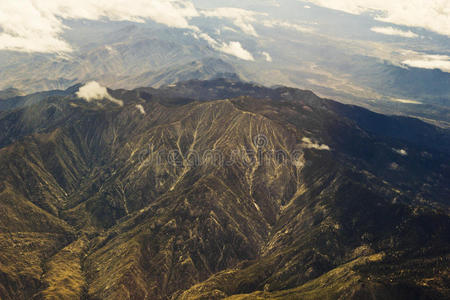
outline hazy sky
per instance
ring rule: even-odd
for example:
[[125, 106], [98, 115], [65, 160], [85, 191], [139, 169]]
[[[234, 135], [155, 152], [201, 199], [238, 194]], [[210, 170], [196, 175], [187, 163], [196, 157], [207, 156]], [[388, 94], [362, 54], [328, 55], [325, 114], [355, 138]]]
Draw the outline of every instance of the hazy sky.
[[[254, 60], [254, 53], [244, 48], [238, 40], [228, 40], [206, 33], [204, 29], [195, 25], [199, 19], [214, 20], [230, 20], [231, 26], [216, 28], [217, 31], [238, 31], [251, 37], [258, 37], [260, 33], [256, 30], [256, 26], [291, 28], [295, 30], [320, 34], [334, 34], [335, 27], [343, 29], [337, 34], [368, 36], [374, 41], [381, 42], [384, 38], [395, 38], [399, 49], [392, 49], [402, 56], [401, 61], [406, 65], [422, 68], [437, 68], [450, 72], [449, 40], [450, 36], [450, 0], [311, 0], [307, 1], [287, 0], [243, 0], [237, 1], [163, 0], [0, 0], [0, 50], [47, 53], [70, 53], [76, 50], [63, 36], [64, 32], [72, 29], [65, 23], [70, 20], [126, 21], [143, 23], [152, 21], [170, 27], [182, 29], [196, 38], [206, 41], [213, 49], [249, 61]], [[272, 61], [273, 57], [268, 51], [263, 53], [267, 61]], [[418, 45], [407, 49], [404, 45]]]

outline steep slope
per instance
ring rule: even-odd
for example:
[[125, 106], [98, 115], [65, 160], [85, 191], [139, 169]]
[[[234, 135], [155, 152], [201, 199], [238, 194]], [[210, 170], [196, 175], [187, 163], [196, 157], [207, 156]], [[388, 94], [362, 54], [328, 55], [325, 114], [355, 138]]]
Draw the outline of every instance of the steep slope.
[[412, 119], [384, 116], [319, 98], [310, 92], [281, 87], [274, 89], [228, 80], [191, 81], [158, 89], [114, 90], [110, 94], [126, 103], [122, 108], [105, 100], [88, 103], [70, 93], [41, 99], [38, 103], [2, 113], [0, 117], [1, 207], [2, 255], [0, 259], [0, 297], [7, 299], [49, 298], [128, 299], [214, 299], [295, 298], [363, 299], [370, 294], [376, 299], [444, 298], [449, 295], [448, 285], [450, 160], [448, 131]]

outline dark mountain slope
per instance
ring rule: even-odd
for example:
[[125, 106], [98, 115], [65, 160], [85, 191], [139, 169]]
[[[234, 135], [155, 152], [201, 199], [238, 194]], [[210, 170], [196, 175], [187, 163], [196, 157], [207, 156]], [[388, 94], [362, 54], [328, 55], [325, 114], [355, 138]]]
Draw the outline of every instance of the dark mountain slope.
[[22, 94], [20, 90], [13, 88], [7, 88], [9, 89], [1, 90], [0, 91], [0, 100], [4, 100], [9, 99], [14, 97], [19, 96]]
[[[1, 180], [2, 244], [0, 294], [5, 299], [51, 298], [126, 299], [219, 299], [227, 297], [254, 299], [258, 297], [293, 299], [301, 298], [364, 299], [370, 294], [376, 299], [410, 299], [415, 297], [438, 299], [448, 297], [448, 264], [450, 221], [448, 210], [450, 190], [450, 152], [434, 144], [440, 139], [443, 146], [449, 143], [448, 132], [418, 121], [379, 115], [319, 98], [310, 92], [284, 88], [271, 89], [228, 80], [186, 82], [157, 90], [148, 88], [110, 91], [113, 96], [126, 102], [122, 108], [106, 100], [88, 103], [70, 93], [44, 99], [33, 105], [0, 114], [1, 137], [0, 142]], [[404, 137], [389, 132], [393, 127], [410, 128], [411, 133]], [[137, 103], [143, 106], [145, 115], [136, 108]], [[379, 118], [388, 121], [376, 127]], [[45, 240], [46, 247], [38, 247]]]
[[10, 95], [0, 101], [0, 111], [11, 110], [17, 108], [19, 108], [36, 104], [45, 99], [52, 97], [61, 97], [72, 94], [77, 91], [80, 86], [81, 85], [77, 84], [65, 90], [55, 90], [43, 92], [39, 92], [25, 96], [21, 95], [17, 92], [13, 95]]

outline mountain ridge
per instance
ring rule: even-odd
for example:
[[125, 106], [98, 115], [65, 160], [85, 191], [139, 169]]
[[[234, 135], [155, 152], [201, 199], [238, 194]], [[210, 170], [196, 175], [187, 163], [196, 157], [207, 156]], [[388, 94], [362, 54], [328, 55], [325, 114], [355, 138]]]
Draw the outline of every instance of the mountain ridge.
[[[7, 254], [0, 256], [1, 265], [0, 296], [5, 299], [67, 297], [94, 299], [221, 299], [227, 297], [234, 299], [318, 297], [361, 299], [372, 294], [377, 299], [439, 298], [448, 296], [449, 206], [450, 153], [447, 147], [450, 139], [448, 131], [413, 119], [384, 116], [317, 97], [311, 92], [282, 87], [273, 89], [228, 79], [216, 79], [208, 81], [193, 80], [157, 89], [109, 90], [110, 95], [125, 102], [123, 108], [106, 100], [86, 102], [71, 92], [45, 97], [36, 103], [0, 112], [0, 144], [1, 178], [0, 209], [11, 217], [2, 223], [2, 244]], [[40, 241], [47, 241], [49, 249], [39, 249]], [[144, 114], [135, 106], [141, 104]]]

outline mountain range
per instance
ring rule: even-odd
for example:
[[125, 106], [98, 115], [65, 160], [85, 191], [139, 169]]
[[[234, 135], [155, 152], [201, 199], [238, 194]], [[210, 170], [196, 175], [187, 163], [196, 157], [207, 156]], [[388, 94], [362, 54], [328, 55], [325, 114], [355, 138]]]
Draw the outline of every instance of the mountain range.
[[[319, 97], [310, 91], [281, 86], [271, 87], [240, 81], [232, 65], [215, 59], [206, 63], [185, 61], [182, 73], [177, 67], [154, 75], [142, 74], [142, 81], [160, 86], [129, 89], [109, 89], [102, 99], [80, 99], [81, 85], [70, 79], [71, 87], [27, 95], [13, 89], [0, 94], [0, 274], [0, 299], [409, 299], [446, 299], [450, 297], [449, 257], [450, 249], [450, 131], [413, 118], [380, 114], [363, 108]], [[192, 80], [175, 83], [166, 79], [192, 76]]]
[[[208, 42], [191, 33], [150, 22], [143, 24], [129, 22], [67, 21], [67, 26], [72, 29], [63, 36], [75, 48], [71, 53], [59, 54], [0, 51], [0, 89], [15, 88], [26, 94], [57, 89], [64, 90], [77, 83], [95, 80], [108, 87], [133, 89], [144, 86], [158, 87], [192, 79], [204, 80], [227, 77], [236, 78], [268, 86], [290, 86], [314, 91], [323, 97], [333, 98], [344, 103], [362, 106], [381, 113], [396, 114], [418, 117], [426, 121], [446, 127], [450, 125], [450, 73], [437, 69], [426, 69], [407, 66], [389, 60], [394, 54], [388, 54], [391, 44], [357, 42], [340, 36], [317, 34], [311, 24], [298, 24], [295, 18], [286, 23], [253, 24], [259, 36], [249, 35], [245, 32], [228, 30], [232, 24], [226, 20], [213, 20], [201, 18], [196, 25], [203, 29], [210, 37], [238, 42], [253, 55], [247, 60], [214, 49]], [[420, 45], [427, 41], [415, 41]], [[288, 1], [293, 5], [299, 1]], [[440, 41], [434, 37], [433, 43]], [[395, 40], [394, 45], [402, 44]], [[337, 16], [325, 16], [329, 19]], [[217, 33], [215, 27], [221, 28]]]

